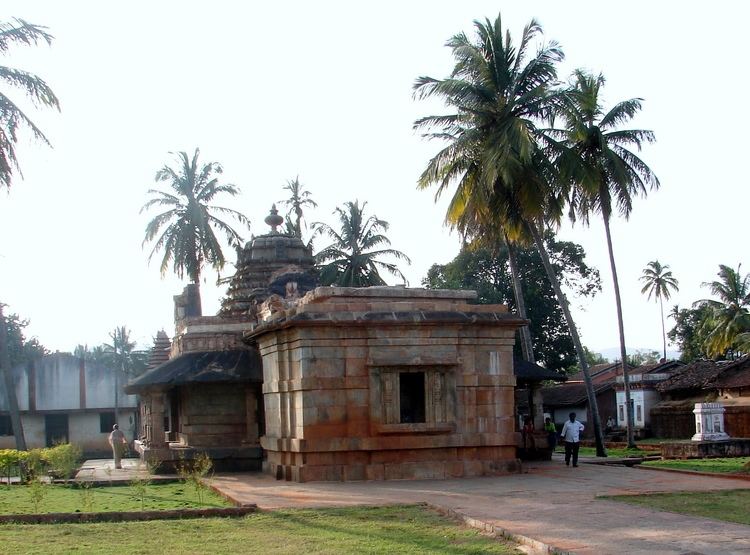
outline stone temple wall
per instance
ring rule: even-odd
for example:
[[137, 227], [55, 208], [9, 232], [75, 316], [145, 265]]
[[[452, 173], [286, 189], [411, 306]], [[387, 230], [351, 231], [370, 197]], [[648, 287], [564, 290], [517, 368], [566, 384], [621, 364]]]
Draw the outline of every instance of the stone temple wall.
[[266, 451], [268, 471], [282, 479], [298, 481], [339, 480], [425, 479], [497, 474], [517, 470], [512, 353], [515, 329], [524, 322], [508, 312], [504, 305], [467, 305], [474, 292], [393, 288], [329, 288], [309, 292], [296, 306], [275, 312], [245, 337], [257, 343], [263, 358], [264, 378], [265, 433], [260, 442]]

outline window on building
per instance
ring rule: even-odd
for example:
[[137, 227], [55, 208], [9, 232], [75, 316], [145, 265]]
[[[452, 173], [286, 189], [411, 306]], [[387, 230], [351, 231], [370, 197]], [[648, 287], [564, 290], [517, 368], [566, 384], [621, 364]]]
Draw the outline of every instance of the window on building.
[[400, 423], [425, 423], [425, 372], [400, 372], [399, 378]]
[[381, 425], [386, 434], [398, 430], [409, 430], [418, 429], [425, 432], [434, 429], [449, 431], [455, 424], [456, 387], [454, 369], [448, 366], [421, 367], [392, 366], [388, 367], [374, 368], [371, 372], [371, 404], [372, 418]]
[[642, 421], [642, 407], [639, 403], [637, 406], [636, 404], [636, 420], [640, 422]]
[[0, 415], [0, 436], [13, 436], [12, 424], [11, 420], [10, 415]]
[[621, 422], [625, 422], [624, 407], [624, 405], [619, 405], [619, 421]]
[[115, 412], [104, 412], [100, 414], [100, 433], [110, 433], [112, 430], [115, 423]]

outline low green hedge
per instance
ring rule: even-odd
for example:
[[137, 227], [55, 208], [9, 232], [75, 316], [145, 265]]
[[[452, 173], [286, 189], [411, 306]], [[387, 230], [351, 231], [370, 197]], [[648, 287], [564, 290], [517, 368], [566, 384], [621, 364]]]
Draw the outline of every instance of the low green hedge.
[[23, 481], [29, 481], [35, 477], [49, 472], [55, 476], [68, 480], [74, 475], [81, 461], [82, 451], [80, 447], [74, 444], [67, 443], [48, 448], [40, 448], [23, 451], [12, 449], [0, 449], [0, 472], [7, 480], [8, 485], [12, 476], [20, 476]]

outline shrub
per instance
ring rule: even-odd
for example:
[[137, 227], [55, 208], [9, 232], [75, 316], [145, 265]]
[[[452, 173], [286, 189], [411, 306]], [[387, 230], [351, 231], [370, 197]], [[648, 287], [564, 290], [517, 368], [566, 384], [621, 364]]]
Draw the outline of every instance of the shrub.
[[40, 505], [47, 493], [47, 487], [40, 477], [38, 476], [31, 479], [29, 484], [27, 487], [29, 496], [34, 507], [35, 512], [39, 514], [39, 509]]
[[22, 478], [24, 482], [32, 482], [38, 477], [45, 473], [48, 467], [47, 456], [49, 449], [45, 448], [35, 448], [27, 451], [23, 467], [23, 474]]
[[65, 444], [61, 443], [52, 448], [47, 449], [44, 455], [51, 471], [54, 475], [63, 478], [66, 482], [74, 475], [78, 468], [82, 455], [82, 451], [79, 446], [72, 444]]
[[143, 477], [140, 473], [140, 467], [132, 479], [129, 484], [134, 497], [140, 501], [141, 511], [144, 511], [145, 498], [151, 482], [149, 478]]
[[0, 451], [0, 473], [6, 478], [8, 487], [10, 485], [12, 476], [21, 475], [21, 465], [26, 461], [27, 452], [13, 449], [4, 449]]
[[80, 483], [80, 491], [81, 499], [84, 509], [88, 512], [93, 512], [93, 493], [91, 489], [93, 485], [90, 481], [84, 481]]
[[188, 461], [182, 460], [178, 467], [178, 474], [180, 478], [193, 487], [199, 500], [199, 504], [203, 502], [203, 493], [207, 486], [204, 480], [210, 473], [213, 467], [212, 461], [207, 453], [203, 452], [197, 454], [192, 461]]

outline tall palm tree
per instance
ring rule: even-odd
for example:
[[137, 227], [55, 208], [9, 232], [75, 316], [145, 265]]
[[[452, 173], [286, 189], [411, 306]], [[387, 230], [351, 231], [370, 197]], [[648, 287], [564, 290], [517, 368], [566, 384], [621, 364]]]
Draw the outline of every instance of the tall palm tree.
[[563, 59], [563, 53], [555, 42], [541, 45], [533, 55], [530, 50], [542, 33], [540, 25], [533, 20], [526, 26], [517, 47], [503, 29], [500, 14], [495, 21], [474, 22], [477, 37], [474, 43], [462, 32], [447, 42], [456, 61], [454, 69], [447, 79], [420, 77], [415, 84], [415, 95], [419, 98], [440, 97], [454, 113], [422, 118], [415, 122], [415, 130], [427, 129], [427, 136], [449, 143], [429, 162], [417, 185], [423, 189], [437, 184], [436, 197], [455, 185], [455, 189], [446, 217], [447, 222], [460, 222], [464, 216], [482, 225], [481, 211], [486, 209], [511, 241], [534, 241], [566, 319], [584, 377], [593, 420], [598, 456], [606, 456], [597, 403], [584, 352], [574, 321], [543, 242], [543, 231], [549, 225], [556, 226], [561, 216], [565, 191], [560, 189], [551, 157], [561, 146], [540, 128], [540, 124], [549, 120], [562, 101], [554, 89], [557, 77], [556, 64]]
[[288, 207], [287, 220], [294, 214], [295, 219], [294, 228], [294, 234], [301, 239], [302, 235], [301, 221], [303, 217], [303, 211], [305, 207], [317, 207], [317, 203], [311, 199], [311, 192], [304, 190], [301, 185], [298, 176], [293, 180], [289, 180], [283, 189], [289, 191], [289, 197], [285, 200], [279, 201]]
[[354, 287], [363, 287], [386, 284], [378, 270], [384, 270], [406, 282], [405, 278], [396, 264], [382, 261], [379, 257], [388, 256], [411, 263], [410, 259], [403, 252], [390, 248], [377, 248], [383, 246], [390, 247], [390, 241], [383, 233], [389, 229], [389, 223], [373, 215], [365, 217], [366, 201], [361, 206], [357, 201], [344, 203], [344, 209], [336, 207], [334, 213], [339, 219], [339, 231], [324, 223], [317, 222], [312, 225], [316, 235], [326, 235], [334, 242], [316, 254], [316, 261], [320, 268], [321, 284]]
[[141, 207], [141, 212], [155, 206], [168, 208], [152, 219], [147, 225], [143, 244], [156, 240], [148, 261], [159, 251], [164, 251], [160, 267], [162, 277], [171, 264], [174, 271], [181, 280], [185, 274], [198, 289], [202, 271], [206, 263], [219, 271], [225, 265], [225, 258], [214, 230], [222, 231], [230, 245], [236, 247], [243, 243], [237, 231], [224, 221], [218, 218], [216, 214], [228, 215], [249, 228], [249, 220], [236, 210], [211, 204], [216, 196], [225, 193], [235, 197], [240, 190], [232, 184], [219, 184], [218, 176], [223, 171], [221, 165], [215, 162], [198, 164], [199, 151], [197, 147], [191, 160], [185, 151], [177, 153], [178, 166], [176, 170], [167, 165], [158, 171], [155, 178], [156, 182], [166, 182], [172, 190], [168, 192], [152, 189], [147, 192], [155, 196]]
[[[37, 140], [49, 145], [49, 141], [43, 133], [8, 95], [0, 90], [0, 189], [5, 188], [9, 190], [14, 172], [21, 172], [15, 149], [20, 129], [27, 128]], [[36, 106], [45, 106], [59, 109], [59, 101], [52, 90], [43, 79], [32, 73], [0, 64], [0, 82], [19, 91]], [[26, 450], [26, 445], [11, 368], [7, 342], [7, 323], [2, 312], [2, 303], [0, 303], [0, 371], [3, 376], [11, 423], [18, 450]], [[46, 27], [31, 24], [21, 19], [15, 18], [10, 21], [0, 23], [0, 54], [5, 55], [13, 45], [36, 45], [41, 42], [51, 43], [53, 37], [46, 31]]]
[[646, 130], [621, 129], [622, 125], [627, 124], [641, 108], [641, 99], [634, 98], [620, 102], [605, 113], [602, 107], [600, 93], [605, 81], [602, 75], [594, 76], [578, 69], [574, 74], [574, 83], [567, 96], [567, 101], [561, 111], [565, 125], [562, 135], [569, 149], [560, 158], [563, 177], [571, 180], [570, 212], [572, 219], [579, 215], [587, 224], [591, 212], [598, 212], [603, 218], [615, 296], [627, 417], [628, 446], [634, 447], [634, 416], [631, 404], [621, 298], [610, 228], [610, 221], [614, 208], [627, 219], [631, 213], [633, 197], [646, 195], [648, 189], [658, 188], [660, 182], [652, 171], [629, 147], [635, 146], [639, 151], [644, 142], [650, 143], [655, 140], [653, 132]]
[[679, 282], [672, 274], [668, 265], [661, 265], [659, 261], [655, 260], [648, 263], [642, 275], [639, 279], [644, 283], [641, 293], [644, 294], [648, 293], [648, 301], [653, 296], [655, 300], [659, 301], [660, 306], [663, 337], [663, 355], [665, 361], [666, 359], [666, 336], [663, 303], [663, 300], [669, 300], [671, 296], [671, 291], [679, 292]]
[[[49, 145], [49, 141], [42, 132], [10, 97], [0, 90], [0, 188], [9, 188], [14, 171], [21, 173], [15, 149], [20, 128], [27, 128], [37, 140]], [[44, 106], [59, 109], [59, 101], [51, 89], [43, 79], [36, 75], [22, 70], [0, 65], [0, 81], [17, 90], [31, 100], [35, 106]], [[0, 22], [0, 54], [6, 54], [12, 45], [36, 45], [41, 42], [51, 43], [53, 37], [46, 31], [46, 27], [35, 25], [20, 19], [15, 18], [8, 22]]]
[[711, 299], [701, 300], [694, 304], [706, 304], [711, 311], [710, 316], [703, 325], [708, 333], [705, 344], [706, 354], [713, 357], [726, 354], [728, 350], [744, 350], [750, 329], [750, 274], [741, 275], [741, 265], [735, 270], [725, 265], [721, 265], [718, 274], [719, 279], [701, 284], [709, 288], [711, 292], [719, 300]]

